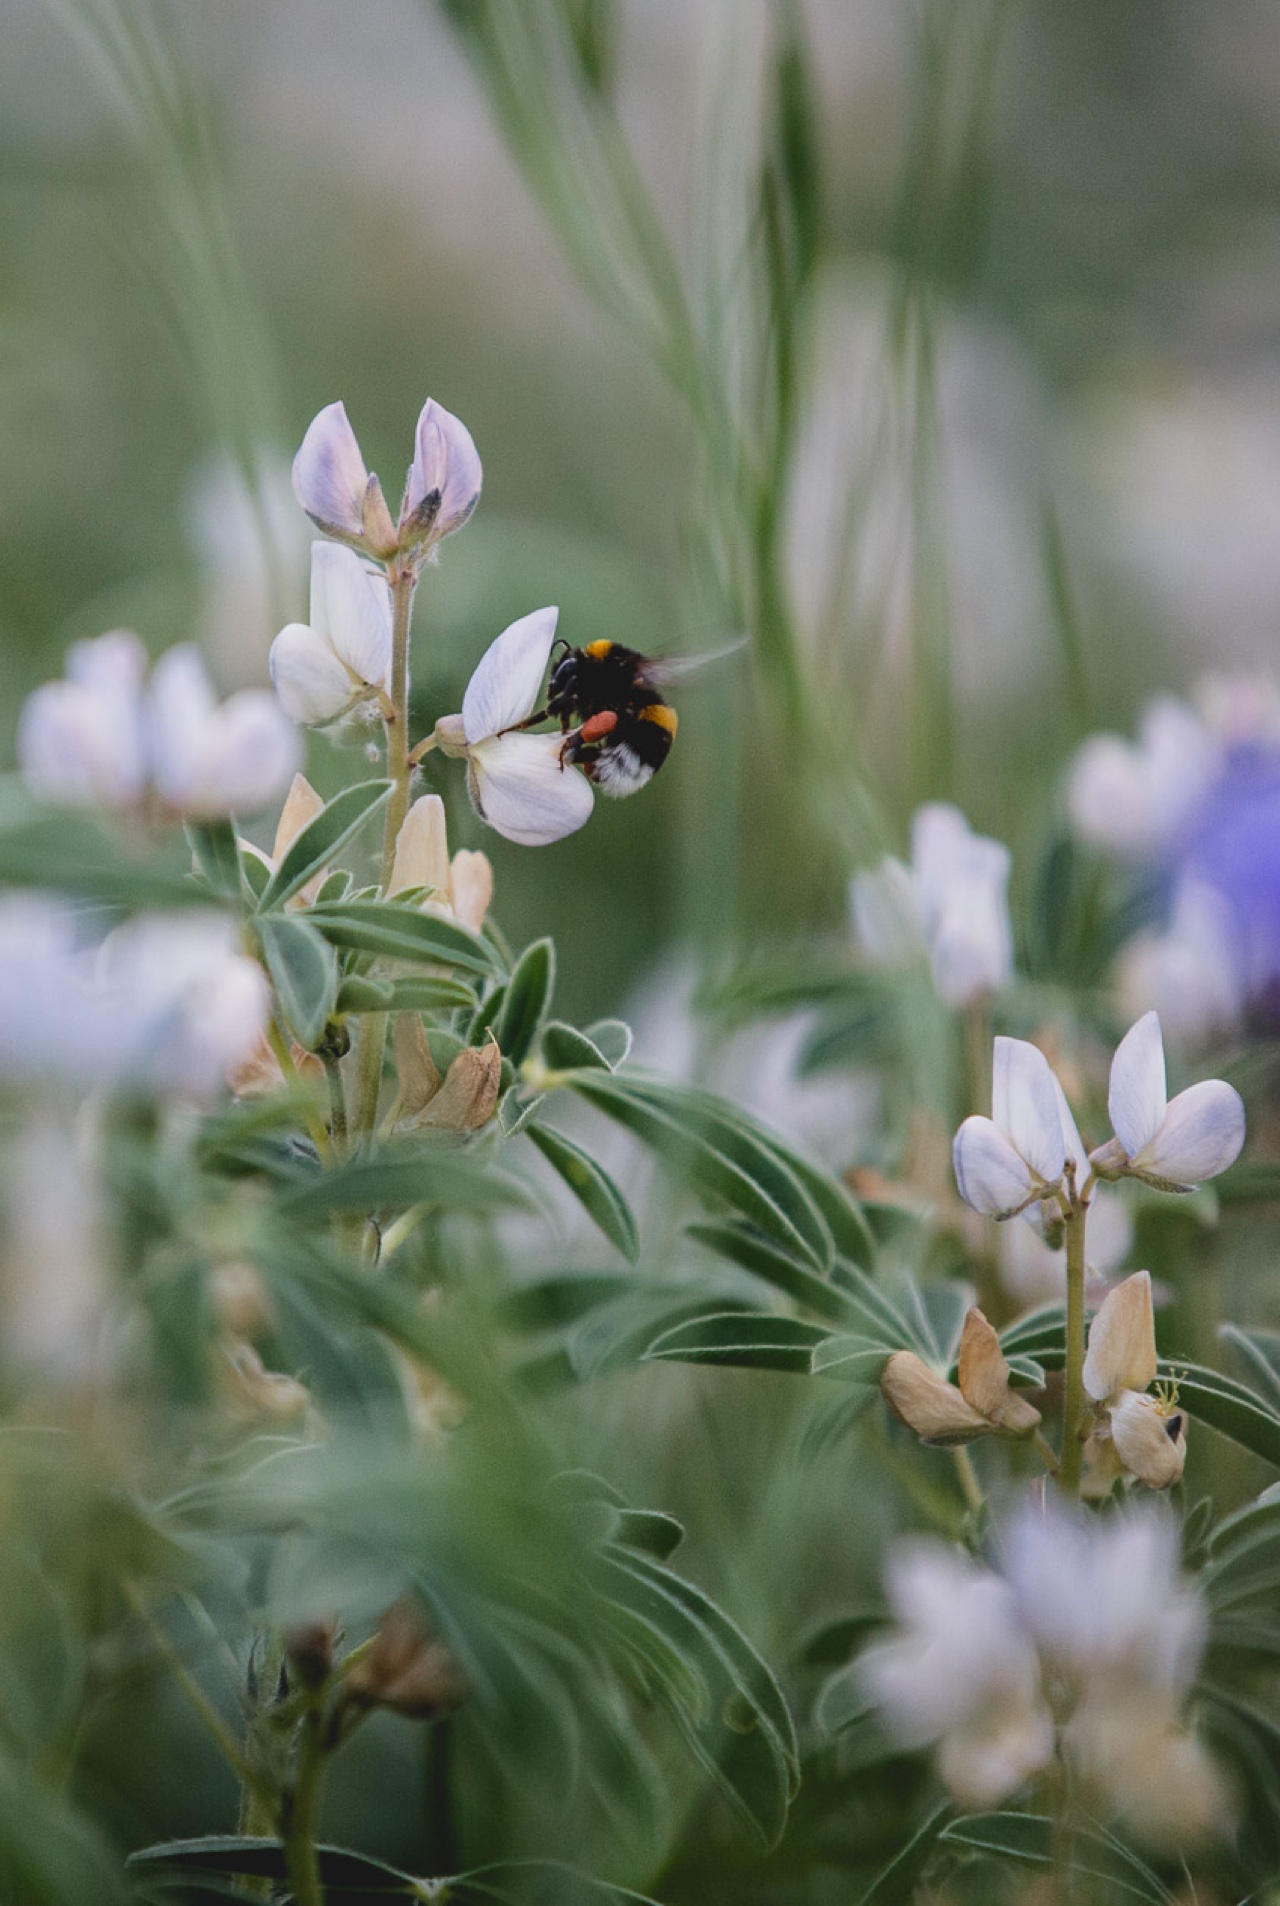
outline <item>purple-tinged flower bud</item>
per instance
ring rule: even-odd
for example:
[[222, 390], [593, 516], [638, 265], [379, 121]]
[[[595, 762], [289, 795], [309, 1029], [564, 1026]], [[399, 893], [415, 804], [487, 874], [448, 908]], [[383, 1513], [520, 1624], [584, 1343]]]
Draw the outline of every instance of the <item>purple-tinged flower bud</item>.
[[408, 475], [399, 525], [402, 548], [432, 547], [467, 521], [479, 498], [483, 471], [473, 440], [462, 422], [430, 398], [421, 412], [416, 431], [414, 459]]
[[394, 553], [398, 537], [377, 478], [368, 472], [342, 402], [335, 402], [321, 411], [309, 427], [293, 463], [293, 487], [299, 503], [319, 528], [332, 537], [384, 559]]

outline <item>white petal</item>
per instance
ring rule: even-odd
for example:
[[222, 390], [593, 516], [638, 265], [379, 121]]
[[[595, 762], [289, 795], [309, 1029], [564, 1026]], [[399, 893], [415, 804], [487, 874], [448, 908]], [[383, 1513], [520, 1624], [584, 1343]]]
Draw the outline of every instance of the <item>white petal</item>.
[[1126, 1390], [1113, 1403], [1110, 1417], [1112, 1438], [1116, 1451], [1127, 1470], [1150, 1488], [1167, 1489], [1181, 1477], [1185, 1461], [1185, 1417], [1180, 1410], [1167, 1411], [1155, 1397]]
[[232, 813], [253, 814], [278, 801], [298, 770], [302, 752], [299, 735], [273, 695], [261, 690], [247, 690], [237, 693], [218, 709], [207, 724], [194, 778], [182, 809], [193, 818], [214, 818]]
[[450, 869], [450, 889], [455, 917], [475, 934], [480, 932], [492, 901], [493, 885], [493, 871], [487, 856], [483, 852], [472, 850], [459, 850], [453, 857]]
[[977, 1115], [964, 1120], [956, 1135], [953, 1146], [953, 1161], [956, 1179], [961, 1195], [973, 1208], [993, 1217], [1007, 1216], [1025, 1202], [1035, 1187], [1026, 1165], [1007, 1137], [991, 1120]]
[[415, 437], [415, 452], [406, 490], [404, 511], [411, 514], [431, 491], [439, 492], [440, 503], [434, 526], [434, 537], [438, 539], [464, 524], [474, 508], [481, 490], [482, 468], [473, 440], [461, 421], [430, 398], [419, 416]]
[[369, 476], [342, 403], [337, 402], [320, 411], [309, 427], [293, 463], [293, 487], [301, 507], [321, 527], [340, 534], [357, 537], [362, 533], [364, 498]]
[[325, 640], [306, 624], [289, 624], [276, 636], [269, 655], [269, 667], [275, 691], [283, 710], [292, 722], [306, 726], [318, 726], [333, 720], [348, 710], [364, 692]]
[[974, 837], [963, 814], [955, 806], [943, 803], [927, 803], [918, 809], [913, 817], [911, 830], [912, 868], [918, 904], [927, 931], [932, 932], [945, 903], [956, 884], [957, 869]]
[[577, 770], [560, 763], [561, 739], [558, 735], [511, 735], [480, 742], [470, 753], [468, 789], [479, 816], [507, 838], [525, 845], [545, 845], [578, 830], [590, 817], [594, 800], [590, 784]]
[[1108, 1109], [1114, 1130], [1128, 1156], [1133, 1160], [1159, 1131], [1166, 1110], [1166, 1072], [1159, 1016], [1153, 1011], [1144, 1015], [1127, 1033], [1117, 1049], [1111, 1066]]
[[512, 727], [529, 716], [536, 708], [558, 621], [558, 608], [548, 607], [527, 615], [510, 625], [487, 649], [470, 680], [463, 699], [462, 717], [467, 741], [473, 744]]
[[1121, 952], [1116, 978], [1121, 1003], [1133, 1018], [1152, 1008], [1159, 1013], [1162, 1031], [1171, 1044], [1183, 1049], [1202, 1046], [1214, 1035], [1235, 1028], [1244, 1009], [1244, 988], [1230, 910], [1218, 892], [1202, 882], [1184, 877], [1175, 891], [1169, 927], [1166, 933], [1144, 932], [1131, 939]]
[[934, 984], [942, 1003], [959, 1010], [1005, 985], [1012, 973], [1012, 937], [1004, 889], [1008, 870], [1007, 861], [999, 883], [972, 881], [955, 890], [940, 913], [935, 929], [930, 963]]
[[850, 910], [855, 935], [870, 958], [878, 965], [891, 969], [905, 964], [923, 953], [923, 932], [910, 872], [900, 861], [887, 855], [877, 868], [856, 874], [849, 885]]
[[1065, 1147], [1058, 1093], [1051, 1068], [1041, 1051], [1029, 1042], [998, 1036], [994, 1042], [993, 1091], [993, 1119], [1025, 1160], [1046, 1183], [1056, 1183], [1064, 1170]]
[[1145, 1391], [1155, 1379], [1158, 1370], [1150, 1275], [1146, 1270], [1135, 1273], [1109, 1293], [1091, 1324], [1083, 1373], [1084, 1389], [1094, 1401], [1101, 1402], [1123, 1390]]
[[158, 661], [152, 673], [146, 711], [148, 740], [154, 781], [163, 799], [174, 809], [184, 811], [199, 776], [206, 728], [217, 706], [216, 697], [199, 653], [187, 644], [168, 650]]
[[1169, 1104], [1158, 1133], [1133, 1162], [1142, 1169], [1176, 1184], [1196, 1185], [1226, 1170], [1238, 1156], [1245, 1140], [1245, 1112], [1239, 1093], [1223, 1080], [1207, 1080], [1186, 1089]]
[[360, 681], [374, 687], [387, 685], [392, 656], [392, 640], [390, 598], [387, 583], [367, 566], [355, 552], [340, 545], [316, 543], [312, 546], [311, 579], [311, 625], [331, 646], [337, 656]]
[[1090, 737], [1077, 752], [1069, 776], [1068, 801], [1073, 826], [1083, 839], [1134, 859], [1162, 855], [1175, 845], [1220, 767], [1220, 749], [1191, 708], [1166, 696], [1153, 703], [1142, 716], [1137, 745], [1109, 733]]
[[45, 683], [27, 698], [19, 718], [17, 742], [18, 762], [31, 789], [44, 800], [78, 805], [130, 806], [139, 799], [146, 779], [146, 764], [136, 706], [122, 709], [98, 697], [76, 682]]

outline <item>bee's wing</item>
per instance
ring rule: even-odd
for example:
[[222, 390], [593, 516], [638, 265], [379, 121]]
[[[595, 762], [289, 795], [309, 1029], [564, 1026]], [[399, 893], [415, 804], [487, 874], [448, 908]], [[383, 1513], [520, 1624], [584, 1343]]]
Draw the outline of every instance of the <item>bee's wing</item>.
[[644, 657], [636, 672], [645, 686], [658, 690], [684, 680], [692, 674], [741, 650], [749, 643], [750, 637], [745, 634], [714, 649], [683, 657]]

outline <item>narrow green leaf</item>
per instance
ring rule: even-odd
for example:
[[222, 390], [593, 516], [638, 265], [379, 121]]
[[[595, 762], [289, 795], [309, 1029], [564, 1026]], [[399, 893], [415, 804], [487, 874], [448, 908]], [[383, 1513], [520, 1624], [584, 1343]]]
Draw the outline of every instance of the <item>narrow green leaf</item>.
[[265, 911], [283, 906], [348, 843], [368, 817], [389, 798], [392, 783], [379, 779], [346, 788], [325, 805], [296, 835], [278, 865], [259, 902]]
[[587, 1152], [573, 1141], [545, 1126], [532, 1125], [526, 1128], [526, 1134], [547, 1161], [579, 1200], [588, 1214], [608, 1239], [632, 1263], [638, 1255], [639, 1243], [634, 1219], [627, 1202], [613, 1180]]
[[199, 870], [212, 891], [222, 899], [239, 900], [242, 892], [241, 875], [241, 860], [234, 829], [228, 820], [187, 825], [185, 832]]
[[1219, 1337], [1234, 1349], [1261, 1394], [1272, 1408], [1280, 1410], [1280, 1334], [1263, 1330], [1246, 1330], [1229, 1322], [1219, 1327]]
[[659, 1335], [644, 1352], [644, 1360], [666, 1360], [784, 1371], [809, 1375], [814, 1350], [826, 1341], [829, 1334], [821, 1327], [795, 1318], [760, 1312], [718, 1312], [685, 1321]]
[[442, 977], [417, 977], [400, 979], [348, 976], [342, 980], [338, 992], [336, 1009], [339, 1013], [467, 1010], [474, 1009], [476, 1002], [474, 989], [463, 981]]
[[336, 1212], [368, 1213], [374, 1210], [404, 1209], [422, 1202], [435, 1202], [452, 1209], [483, 1210], [513, 1205], [530, 1208], [528, 1188], [495, 1168], [490, 1160], [470, 1153], [461, 1147], [423, 1143], [389, 1148], [322, 1173], [318, 1172], [280, 1198], [277, 1210], [295, 1222], [323, 1219]]
[[950, 1803], [943, 1803], [928, 1816], [909, 1841], [879, 1873], [858, 1901], [856, 1906], [900, 1906], [912, 1897], [915, 1883], [932, 1857], [942, 1829], [952, 1810]]
[[348, 900], [332, 905], [319, 902], [307, 910], [307, 918], [334, 946], [347, 947], [379, 957], [428, 966], [445, 965], [490, 977], [495, 970], [496, 954], [486, 941], [473, 935], [456, 923], [435, 915], [423, 914], [393, 902]]
[[685, 1227], [687, 1236], [786, 1294], [816, 1314], [838, 1324], [847, 1324], [858, 1314], [848, 1295], [785, 1252], [781, 1247], [751, 1227], [735, 1221], [696, 1223]]
[[[999, 1811], [959, 1818], [943, 1829], [940, 1840], [1034, 1865], [1050, 1865], [1053, 1859], [1054, 1823], [1049, 1817], [1006, 1811]], [[1073, 1873], [1106, 1880], [1112, 1889], [1155, 1906], [1167, 1906], [1173, 1896], [1152, 1870], [1117, 1837], [1104, 1828], [1096, 1829], [1077, 1824], [1071, 1830], [1068, 1849]]]
[[322, 1038], [327, 1021], [337, 1005], [338, 967], [334, 951], [305, 919], [285, 914], [257, 915], [255, 923], [267, 967], [285, 1016], [300, 1044], [311, 1050]]
[[616, 1069], [629, 1055], [633, 1041], [632, 1028], [620, 1019], [604, 1019], [586, 1028], [586, 1036], [612, 1069]]
[[664, 1562], [683, 1541], [685, 1532], [682, 1524], [674, 1517], [662, 1512], [624, 1508], [619, 1512], [615, 1539], [626, 1547], [639, 1550]]
[[511, 972], [504, 999], [493, 1028], [500, 1049], [516, 1068], [520, 1066], [532, 1048], [552, 995], [555, 981], [555, 952], [553, 942], [545, 938], [535, 942], [526, 949]]
[[190, 847], [180, 835], [160, 843], [151, 841], [134, 852], [77, 811], [39, 808], [9, 785], [0, 784], [9, 813], [0, 827], [0, 886], [46, 889], [125, 908], [210, 906], [210, 890], [192, 877]]
[[[274, 1839], [233, 1835], [225, 1835], [158, 1843], [129, 1855], [127, 1863], [132, 1868], [172, 1867], [184, 1872], [223, 1873], [278, 1879], [288, 1878], [283, 1846]], [[315, 1848], [325, 1888], [339, 1894], [357, 1891], [370, 1899], [384, 1897], [426, 1901], [443, 1896], [438, 1890], [442, 1882], [421, 1880], [380, 1860], [339, 1847], [322, 1845]]]
[[838, 1377], [849, 1382], [871, 1385], [877, 1384], [890, 1353], [884, 1346], [858, 1335], [850, 1333], [830, 1337], [814, 1350], [811, 1367], [814, 1376]]
[[551, 1021], [543, 1028], [541, 1050], [544, 1063], [551, 1069], [569, 1071], [585, 1068], [596, 1068], [606, 1071], [612, 1070], [609, 1060], [587, 1035], [561, 1021]]

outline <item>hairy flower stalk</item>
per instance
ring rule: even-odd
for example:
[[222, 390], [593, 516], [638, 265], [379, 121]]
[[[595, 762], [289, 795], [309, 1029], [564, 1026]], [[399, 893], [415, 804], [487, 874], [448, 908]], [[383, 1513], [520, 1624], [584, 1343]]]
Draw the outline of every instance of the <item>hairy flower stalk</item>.
[[1066, 1363], [1062, 1443], [1057, 1480], [1061, 1492], [1070, 1498], [1079, 1496], [1084, 1445], [1080, 1434], [1084, 1405], [1086, 1230], [1088, 1206], [1093, 1184], [1091, 1173], [1079, 1193], [1073, 1188], [1066, 1223], [1067, 1271]]

